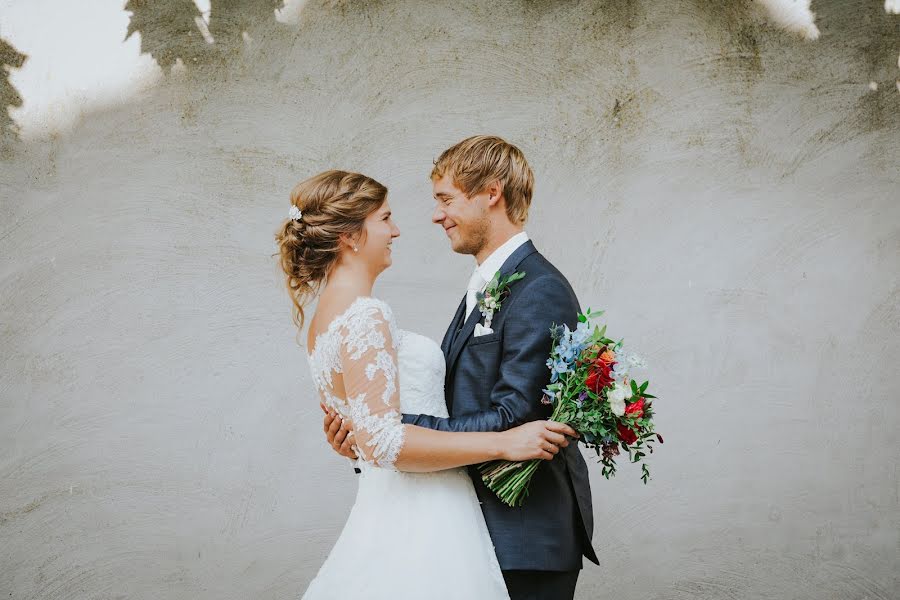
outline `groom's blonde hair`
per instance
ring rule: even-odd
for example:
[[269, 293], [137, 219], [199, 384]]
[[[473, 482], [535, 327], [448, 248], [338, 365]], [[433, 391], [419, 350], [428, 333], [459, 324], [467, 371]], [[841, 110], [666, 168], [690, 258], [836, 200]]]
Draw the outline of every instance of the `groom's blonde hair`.
[[496, 136], [479, 135], [470, 137], [445, 150], [435, 162], [431, 175], [433, 181], [449, 174], [453, 183], [469, 197], [482, 191], [493, 181], [498, 181], [502, 187], [508, 219], [515, 224], [524, 224], [527, 218], [532, 196], [534, 181], [533, 173], [522, 152], [515, 146]]

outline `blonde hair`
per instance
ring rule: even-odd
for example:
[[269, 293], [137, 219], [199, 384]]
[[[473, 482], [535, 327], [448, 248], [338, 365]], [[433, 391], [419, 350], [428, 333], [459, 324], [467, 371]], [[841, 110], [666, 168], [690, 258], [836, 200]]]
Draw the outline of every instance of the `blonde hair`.
[[515, 146], [496, 136], [479, 135], [470, 137], [445, 150], [435, 162], [431, 175], [432, 181], [449, 174], [454, 184], [468, 196], [482, 192], [492, 181], [498, 181], [502, 187], [502, 191], [506, 204], [506, 212], [510, 221], [515, 224], [524, 224], [527, 218], [532, 196], [534, 181], [533, 173], [522, 152]]
[[293, 321], [301, 330], [305, 319], [303, 307], [318, 293], [320, 287], [339, 257], [342, 236], [353, 236], [363, 231], [365, 219], [383, 204], [387, 196], [387, 188], [375, 180], [362, 174], [336, 170], [329, 170], [302, 181], [293, 188], [290, 195], [291, 204], [301, 210], [302, 216], [298, 222], [288, 217], [274, 236], [280, 251], [280, 265], [285, 274], [285, 282], [293, 303]]

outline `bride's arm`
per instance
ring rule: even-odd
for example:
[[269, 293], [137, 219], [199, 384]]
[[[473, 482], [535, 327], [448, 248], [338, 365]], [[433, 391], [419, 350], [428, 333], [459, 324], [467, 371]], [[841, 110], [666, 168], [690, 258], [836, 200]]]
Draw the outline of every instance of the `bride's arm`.
[[[405, 453], [401, 451], [401, 456], [406, 464], [397, 466], [398, 470], [422, 472], [445, 469], [488, 460], [479, 458], [484, 452], [491, 453], [490, 447], [481, 450], [463, 446], [462, 451], [475, 450], [468, 458], [458, 451], [458, 444], [464, 441], [467, 434], [454, 433], [449, 436], [443, 435], [437, 437], [433, 435], [436, 431], [426, 429], [427, 435], [421, 440], [417, 440], [410, 444]], [[353, 439], [350, 428], [338, 414], [322, 405], [325, 415], [325, 430], [329, 443], [339, 455], [355, 460], [359, 458], [353, 449]], [[501, 442], [501, 449], [495, 458], [507, 458], [516, 454], [513, 450], [516, 444], [524, 445], [524, 453], [528, 453], [528, 439], [514, 436], [527, 435], [527, 427], [511, 429], [508, 441]], [[553, 435], [544, 439], [554, 446], [546, 446], [551, 456], [557, 453], [556, 448], [568, 446], [569, 441]], [[540, 426], [536, 435], [542, 435], [541, 427], [545, 427], [551, 431], [564, 435], [574, 435], [573, 430], [553, 423]], [[406, 425], [416, 430], [412, 435], [422, 435], [417, 431], [423, 428]], [[548, 458], [547, 454], [541, 453], [534, 458]], [[409, 440], [410, 429], [406, 429], [406, 439]]]
[[406, 435], [406, 441], [395, 464], [398, 471], [427, 472], [474, 464], [496, 459], [519, 461], [535, 459], [551, 460], [559, 451], [560, 446], [565, 447], [569, 444], [566, 435], [576, 435], [575, 431], [563, 424], [547, 421], [535, 421], [505, 432], [443, 432], [412, 425], [403, 425]]
[[341, 332], [342, 342], [340, 349], [343, 381], [356, 448], [360, 458], [384, 468], [418, 472], [437, 471], [501, 458], [509, 460], [552, 459], [561, 446], [569, 445], [566, 435], [575, 435], [574, 431], [562, 424], [543, 421], [536, 421], [506, 432], [454, 432], [438, 431], [402, 423], [400, 411], [397, 358], [389, 318], [380, 308], [373, 307]]

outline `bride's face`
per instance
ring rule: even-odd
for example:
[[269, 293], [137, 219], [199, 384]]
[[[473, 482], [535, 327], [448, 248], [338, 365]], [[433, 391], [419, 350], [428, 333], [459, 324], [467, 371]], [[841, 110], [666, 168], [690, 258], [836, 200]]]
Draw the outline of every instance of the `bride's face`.
[[400, 232], [392, 218], [389, 203], [386, 199], [382, 206], [367, 217], [364, 226], [365, 234], [359, 247], [359, 254], [373, 269], [377, 273], [382, 271], [392, 264], [391, 245], [393, 239], [399, 236]]

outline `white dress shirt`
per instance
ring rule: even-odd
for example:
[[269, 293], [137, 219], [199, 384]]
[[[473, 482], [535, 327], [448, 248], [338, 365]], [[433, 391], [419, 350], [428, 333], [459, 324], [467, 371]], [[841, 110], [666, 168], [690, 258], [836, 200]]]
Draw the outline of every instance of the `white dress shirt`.
[[503, 264], [518, 248], [529, 240], [527, 233], [523, 231], [514, 235], [486, 258], [481, 264], [477, 265], [469, 282], [466, 297], [466, 319], [470, 315], [476, 304], [476, 293], [483, 290]]

